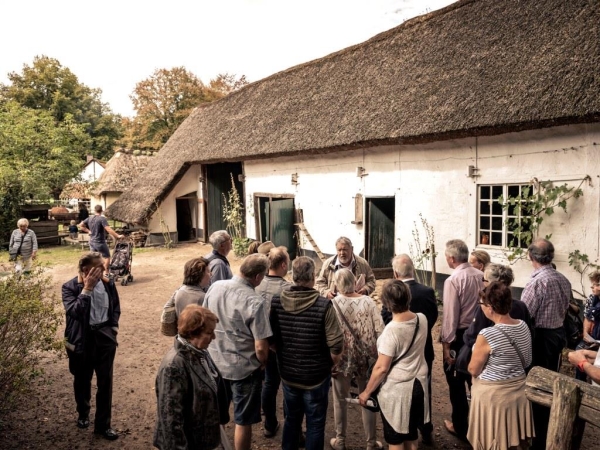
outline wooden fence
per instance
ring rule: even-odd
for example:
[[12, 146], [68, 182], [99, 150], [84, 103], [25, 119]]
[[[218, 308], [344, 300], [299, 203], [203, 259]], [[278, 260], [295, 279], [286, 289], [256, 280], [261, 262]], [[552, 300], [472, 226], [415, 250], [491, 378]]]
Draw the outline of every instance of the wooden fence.
[[600, 388], [575, 379], [568, 376], [539, 367], [534, 367], [528, 374], [526, 382], [526, 397], [531, 401], [551, 408], [547, 437], [546, 449], [557, 450], [579, 450], [586, 422], [600, 427]]

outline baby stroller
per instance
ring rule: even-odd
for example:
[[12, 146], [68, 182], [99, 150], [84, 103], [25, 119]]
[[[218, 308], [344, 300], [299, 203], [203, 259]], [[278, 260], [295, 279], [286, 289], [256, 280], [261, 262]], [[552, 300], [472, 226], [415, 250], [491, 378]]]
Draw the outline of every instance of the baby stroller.
[[124, 238], [127, 240], [117, 242], [110, 262], [110, 272], [116, 282], [120, 276], [121, 278], [121, 285], [126, 286], [129, 282], [133, 282], [134, 279], [131, 273], [131, 268], [133, 252], [133, 242], [128, 238]]

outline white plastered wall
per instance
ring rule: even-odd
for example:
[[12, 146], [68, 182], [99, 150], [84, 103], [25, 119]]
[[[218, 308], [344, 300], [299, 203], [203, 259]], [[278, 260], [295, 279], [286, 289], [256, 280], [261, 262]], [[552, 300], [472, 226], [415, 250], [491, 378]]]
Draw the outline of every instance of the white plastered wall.
[[[436, 260], [438, 273], [450, 273], [443, 252], [446, 240], [457, 238], [465, 240], [471, 250], [475, 247], [477, 239], [477, 184], [526, 183], [535, 178], [541, 181], [551, 180], [558, 184], [566, 183], [574, 187], [588, 174], [592, 182], [582, 184], [583, 197], [568, 203], [568, 214], [559, 211], [543, 222], [540, 235], [551, 234], [556, 250], [555, 262], [560, 270], [569, 276], [575, 287], [580, 283], [578, 274], [568, 267], [568, 253], [576, 249], [588, 254], [591, 260], [598, 259], [600, 232], [600, 123], [557, 127], [485, 137], [436, 142], [423, 145], [387, 146], [322, 155], [298, 156], [244, 162], [248, 236], [256, 238], [253, 195], [257, 193], [290, 194], [295, 195], [295, 207], [303, 210], [305, 225], [323, 252], [333, 254], [336, 237], [344, 235], [351, 239], [358, 254], [364, 249], [364, 226], [350, 223], [354, 220], [354, 196], [361, 193], [364, 197], [393, 196], [396, 200], [395, 235], [395, 253], [408, 253], [408, 244], [413, 241], [412, 232], [420, 214], [434, 227], [436, 248], [439, 254]], [[516, 276], [515, 286], [524, 286], [532, 270], [530, 262], [522, 261], [513, 266]], [[506, 263], [505, 255], [500, 248], [479, 246], [490, 253], [494, 262]], [[478, 178], [467, 177], [470, 164], [478, 168]], [[368, 175], [357, 177], [357, 167], [363, 167]], [[291, 184], [291, 174], [297, 174], [298, 185]], [[301, 247], [311, 250], [310, 244], [304, 239]]]
[[[148, 226], [150, 233], [159, 233], [163, 232], [160, 222], [161, 215], [170, 233], [177, 232], [176, 205], [176, 199], [194, 191], [199, 199], [201, 196], [199, 190], [200, 188], [199, 177], [201, 173], [201, 165], [192, 165], [166, 198], [161, 204], [158, 212], [153, 215], [149, 221]], [[192, 218], [194, 227], [198, 228], [199, 218], [200, 203], [198, 203], [196, 209], [196, 217]]]

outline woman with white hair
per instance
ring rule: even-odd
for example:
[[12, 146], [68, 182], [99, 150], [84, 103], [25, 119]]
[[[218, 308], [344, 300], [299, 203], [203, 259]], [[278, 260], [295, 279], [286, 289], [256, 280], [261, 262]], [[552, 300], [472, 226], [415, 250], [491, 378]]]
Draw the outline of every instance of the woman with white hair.
[[26, 218], [22, 218], [17, 221], [17, 228], [12, 233], [9, 244], [9, 251], [10, 261], [15, 262], [15, 273], [19, 274], [22, 270], [27, 275], [31, 270], [32, 260], [35, 260], [38, 248], [37, 239], [34, 231], [28, 228], [29, 222]]
[[[342, 268], [335, 272], [334, 279], [338, 295], [331, 299], [344, 335], [344, 348], [341, 361], [334, 369], [333, 387], [334, 415], [336, 430], [336, 437], [331, 439], [330, 444], [334, 450], [344, 450], [347, 436], [347, 403], [345, 399], [349, 396], [351, 382], [354, 377], [360, 391], [364, 390], [367, 380], [368, 359], [377, 360], [377, 337], [382, 333], [384, 326], [380, 313], [374, 301], [368, 296], [355, 292], [356, 278], [350, 270]], [[364, 408], [362, 408], [362, 419], [368, 450], [382, 449], [382, 443], [376, 440], [376, 414]]]

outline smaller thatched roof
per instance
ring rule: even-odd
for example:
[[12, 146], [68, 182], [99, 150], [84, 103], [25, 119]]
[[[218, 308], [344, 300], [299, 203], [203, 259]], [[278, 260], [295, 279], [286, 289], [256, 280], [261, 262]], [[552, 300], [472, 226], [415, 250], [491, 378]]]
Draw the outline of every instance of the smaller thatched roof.
[[99, 195], [110, 192], [115, 192], [122, 193], [136, 181], [148, 164], [152, 157], [144, 155], [135, 155], [118, 151], [114, 155], [106, 164], [104, 172], [97, 181], [97, 185], [93, 190], [94, 195]]
[[90, 198], [91, 194], [90, 189], [96, 183], [80, 182], [67, 183], [61, 192], [60, 197], [62, 199], [85, 199]]

